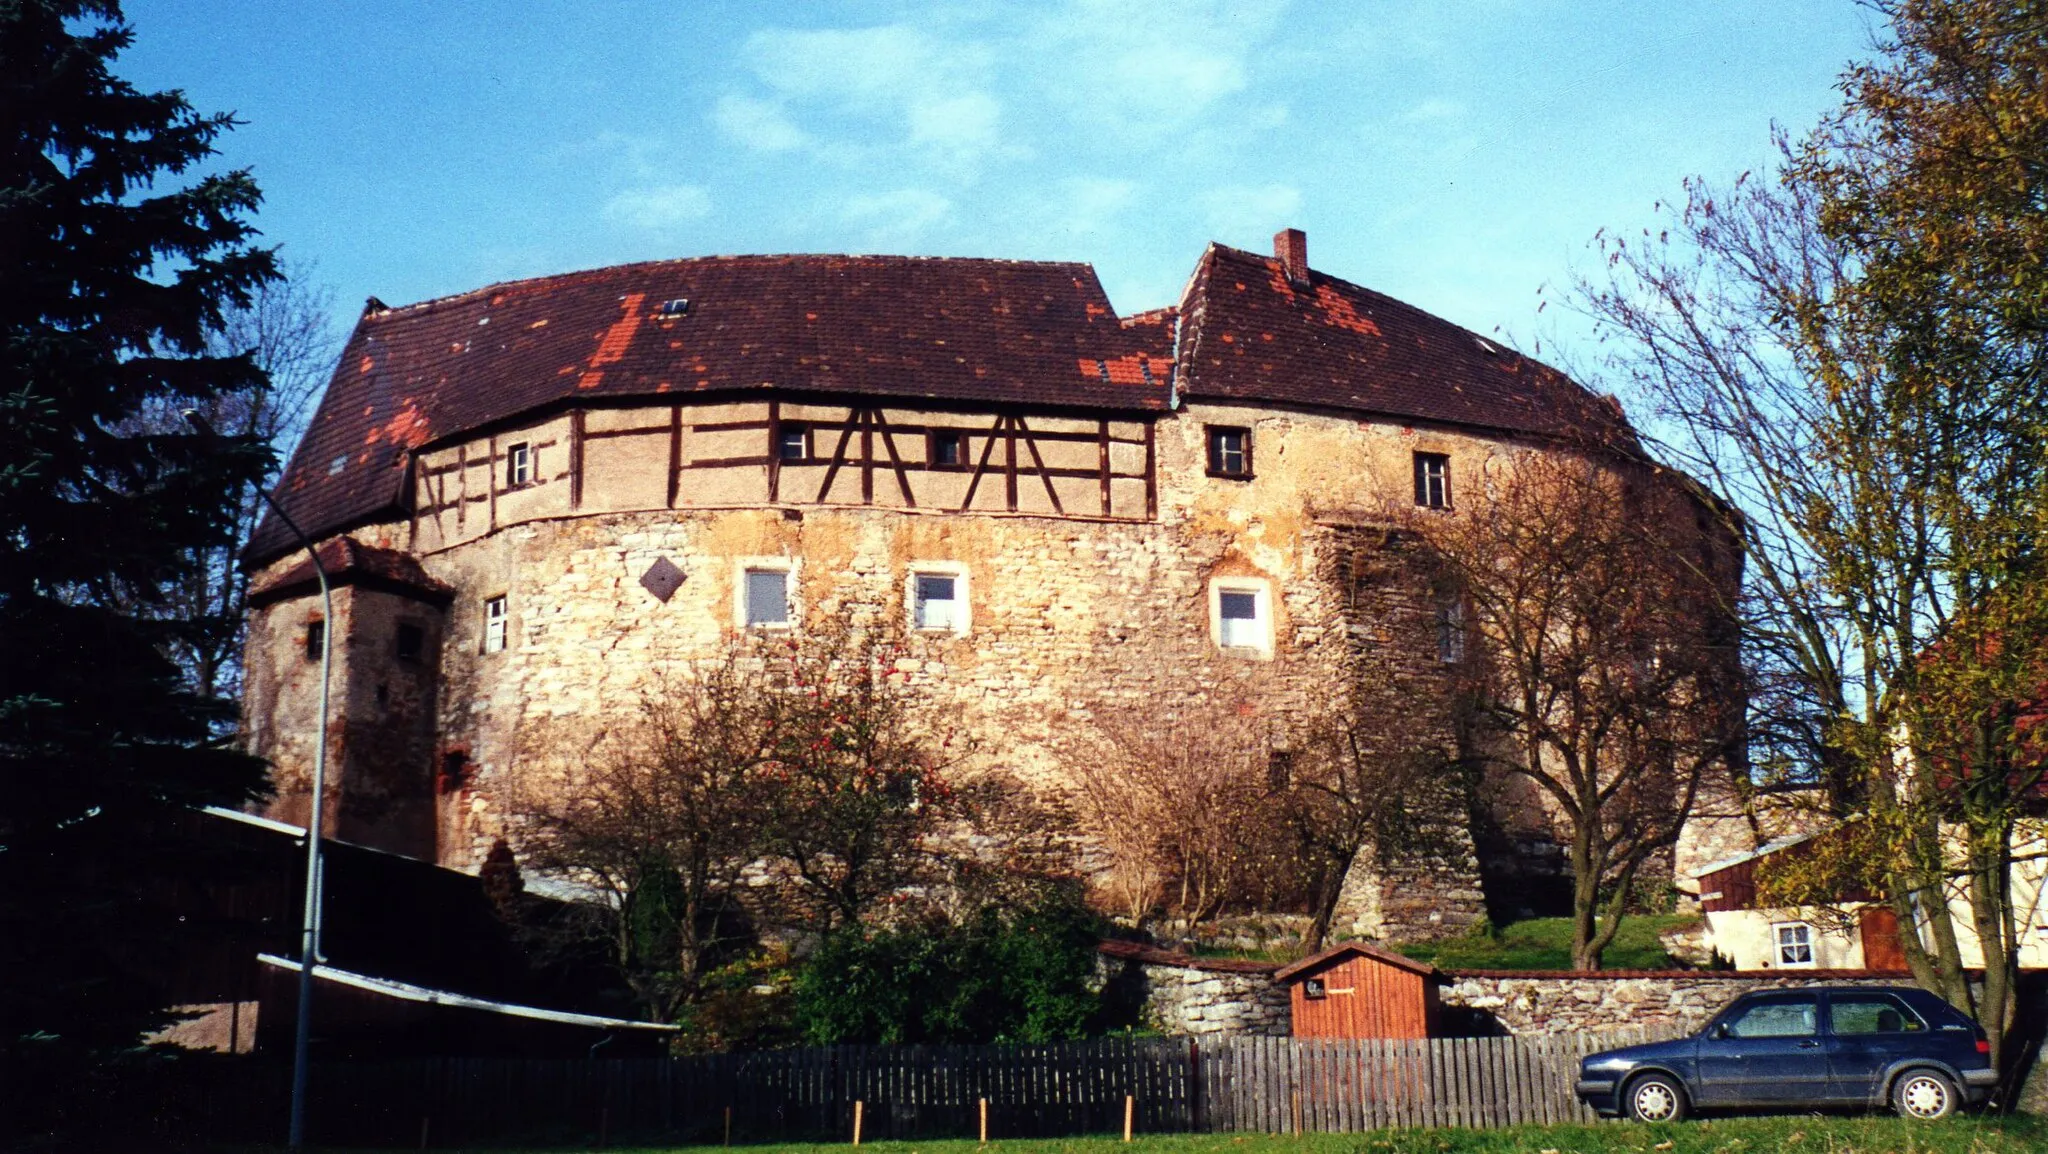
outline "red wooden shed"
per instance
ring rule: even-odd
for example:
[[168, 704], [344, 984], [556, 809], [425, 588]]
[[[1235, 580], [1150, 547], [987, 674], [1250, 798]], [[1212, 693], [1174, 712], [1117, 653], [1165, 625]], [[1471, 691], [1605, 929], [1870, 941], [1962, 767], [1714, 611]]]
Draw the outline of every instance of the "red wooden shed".
[[1344, 942], [1276, 971], [1275, 978], [1290, 987], [1293, 1036], [1300, 1038], [1425, 1038], [1435, 1035], [1439, 1018], [1438, 973], [1435, 967], [1362, 942]]

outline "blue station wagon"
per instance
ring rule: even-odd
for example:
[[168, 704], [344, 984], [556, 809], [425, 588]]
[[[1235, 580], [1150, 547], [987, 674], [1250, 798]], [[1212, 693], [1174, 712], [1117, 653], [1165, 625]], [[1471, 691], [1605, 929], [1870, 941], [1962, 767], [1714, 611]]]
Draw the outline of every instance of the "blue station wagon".
[[1759, 991], [1737, 998], [1693, 1037], [1596, 1053], [1583, 1060], [1575, 1093], [1601, 1115], [1621, 1115], [1641, 1121], [1678, 1121], [1695, 1109], [1790, 1109], [1889, 1105], [1905, 1117], [1928, 1119], [1946, 1116], [1964, 1104], [1981, 1102], [1997, 1082], [1984, 1032], [1968, 1017], [1932, 993], [1906, 986]]

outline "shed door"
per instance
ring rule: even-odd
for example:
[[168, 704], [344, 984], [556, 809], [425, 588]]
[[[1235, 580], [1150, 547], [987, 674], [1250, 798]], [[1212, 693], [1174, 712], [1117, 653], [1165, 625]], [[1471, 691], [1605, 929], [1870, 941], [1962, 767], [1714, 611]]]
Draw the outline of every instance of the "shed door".
[[1889, 906], [1872, 905], [1860, 911], [1860, 931], [1865, 968], [1875, 970], [1903, 970], [1907, 968], [1904, 952], [1899, 940], [1899, 926], [1896, 912]]

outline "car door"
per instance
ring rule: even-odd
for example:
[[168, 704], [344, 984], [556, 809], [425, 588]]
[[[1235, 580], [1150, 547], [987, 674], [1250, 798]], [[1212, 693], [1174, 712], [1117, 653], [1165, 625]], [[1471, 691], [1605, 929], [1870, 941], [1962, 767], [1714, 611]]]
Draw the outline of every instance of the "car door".
[[1803, 1104], [1824, 1100], [1828, 1091], [1829, 1066], [1820, 1035], [1818, 994], [1788, 992], [1759, 995], [1740, 1001], [1700, 1039], [1698, 1102], [1708, 1105], [1761, 1104]]
[[1880, 991], [1835, 991], [1827, 994], [1827, 1045], [1829, 1069], [1829, 1099], [1857, 1105], [1871, 1100], [1880, 1090], [1879, 1077], [1897, 1061], [1927, 1052], [1929, 1035], [1926, 1023], [1898, 996]]

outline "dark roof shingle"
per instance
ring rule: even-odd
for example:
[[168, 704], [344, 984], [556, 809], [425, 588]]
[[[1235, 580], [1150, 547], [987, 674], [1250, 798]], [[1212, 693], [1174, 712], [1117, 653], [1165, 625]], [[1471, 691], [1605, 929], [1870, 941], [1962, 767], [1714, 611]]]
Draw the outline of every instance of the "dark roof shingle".
[[[403, 594], [432, 604], [445, 605], [454, 598], [454, 588], [426, 573], [416, 558], [403, 552], [364, 544], [344, 535], [318, 542], [317, 553], [331, 586], [355, 585]], [[318, 588], [318, 579], [310, 559], [301, 559], [285, 572], [248, 593], [248, 603], [252, 609]]]
[[[567, 402], [747, 390], [846, 393], [964, 403], [1009, 403], [1131, 410], [1164, 410], [1170, 397], [1171, 324], [1121, 324], [1091, 268], [1084, 264], [870, 256], [736, 256], [635, 264], [509, 283], [403, 308], [365, 312], [280, 486], [282, 502], [306, 531], [317, 537], [385, 515], [400, 504], [410, 450], [519, 414]], [[275, 557], [293, 546], [284, 527], [267, 518], [248, 547], [252, 561]], [[666, 317], [664, 304], [687, 299], [686, 313]]]
[[1185, 303], [1180, 389], [1187, 398], [1294, 404], [1423, 422], [1522, 433], [1617, 447], [1633, 446], [1634, 437], [1614, 402], [1586, 390], [1556, 370], [1419, 309], [1355, 284], [1311, 270], [1306, 286], [1291, 284], [1278, 259], [1211, 244], [1190, 283]]
[[[577, 402], [614, 403], [669, 394], [849, 394], [950, 403], [1162, 411], [1175, 397], [1289, 404], [1631, 448], [1635, 439], [1617, 407], [1549, 367], [1391, 298], [1317, 272], [1297, 288], [1274, 260], [1214, 244], [1206, 251], [1181, 305], [1117, 318], [1091, 267], [1083, 264], [873, 256], [735, 256], [635, 264], [508, 283], [407, 307], [366, 311], [279, 486], [279, 500], [316, 539], [403, 511], [410, 456], [418, 448], [509, 419]], [[281, 556], [295, 546], [283, 524], [267, 516], [246, 550], [252, 564]], [[688, 301], [681, 315], [666, 315], [669, 301]]]

